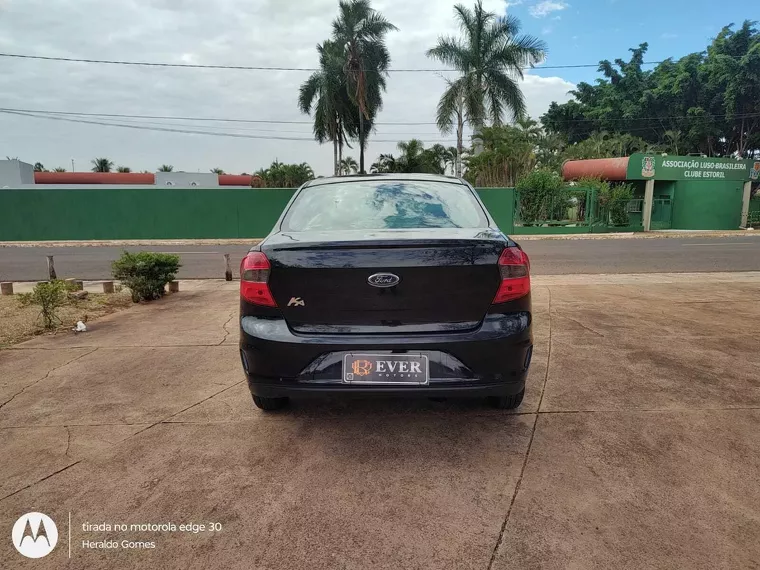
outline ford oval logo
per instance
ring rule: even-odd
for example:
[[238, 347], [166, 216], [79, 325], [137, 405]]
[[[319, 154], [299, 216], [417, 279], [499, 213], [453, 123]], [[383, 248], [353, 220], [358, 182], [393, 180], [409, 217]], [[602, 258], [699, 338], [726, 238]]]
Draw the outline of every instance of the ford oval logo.
[[372, 275], [368, 279], [368, 283], [374, 287], [385, 288], [392, 287], [396, 285], [401, 281], [400, 277], [394, 274], [390, 273], [377, 273]]

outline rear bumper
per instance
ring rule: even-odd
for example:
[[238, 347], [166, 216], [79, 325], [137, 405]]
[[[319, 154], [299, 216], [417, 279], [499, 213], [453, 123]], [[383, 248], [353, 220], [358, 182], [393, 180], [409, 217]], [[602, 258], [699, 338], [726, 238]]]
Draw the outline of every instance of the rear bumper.
[[[374, 395], [467, 396], [514, 395], [523, 390], [532, 352], [531, 314], [527, 312], [505, 314], [489, 314], [476, 330], [450, 333], [393, 335], [304, 335], [291, 331], [284, 320], [246, 316], [241, 319], [240, 352], [251, 393], [263, 397], [272, 397], [344, 393]], [[388, 385], [384, 384], [360, 385], [343, 382], [342, 373], [343, 354], [357, 352], [402, 353], [419, 353], [427, 355], [430, 363], [430, 378], [427, 384]]]
[[278, 397], [303, 396], [325, 396], [333, 394], [384, 396], [455, 397], [470, 397], [509, 396], [519, 394], [525, 387], [525, 373], [516, 379], [512, 378], [508, 381], [484, 383], [464, 380], [457, 383], [418, 385], [401, 386], [397, 385], [379, 385], [375, 386], [342, 384], [325, 384], [289, 383], [272, 384], [266, 381], [260, 382], [254, 377], [248, 376], [248, 386], [253, 395], [270, 398]]

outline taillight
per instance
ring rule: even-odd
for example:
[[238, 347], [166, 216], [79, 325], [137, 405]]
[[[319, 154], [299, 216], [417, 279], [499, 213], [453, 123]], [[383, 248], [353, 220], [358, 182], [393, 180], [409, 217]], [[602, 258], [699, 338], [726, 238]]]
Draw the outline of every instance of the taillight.
[[263, 252], [249, 252], [247, 256], [242, 260], [240, 268], [241, 281], [240, 282], [240, 289], [241, 297], [253, 304], [273, 307], [277, 306], [268, 285], [268, 280], [271, 267], [269, 261]]
[[530, 292], [530, 263], [527, 254], [517, 247], [508, 247], [503, 250], [498, 262], [501, 278], [501, 283], [492, 303], [497, 304], [506, 302], [520, 298], [526, 295]]

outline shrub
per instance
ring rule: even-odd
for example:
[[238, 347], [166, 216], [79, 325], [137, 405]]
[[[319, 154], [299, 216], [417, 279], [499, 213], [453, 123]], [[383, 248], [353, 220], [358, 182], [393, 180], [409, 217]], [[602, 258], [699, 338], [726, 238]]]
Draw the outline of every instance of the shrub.
[[482, 147], [482, 152], [476, 154], [473, 149], [465, 160], [467, 171], [464, 177], [473, 185], [481, 187], [512, 187], [519, 179], [532, 171], [536, 163], [535, 145], [523, 130], [511, 126], [500, 126], [496, 127], [483, 127], [478, 135], [473, 136]]
[[566, 218], [569, 201], [571, 197], [569, 189], [558, 173], [549, 170], [539, 169], [531, 172], [518, 181], [516, 186], [519, 196], [519, 220], [528, 223], [552, 220], [562, 220]]
[[53, 329], [62, 322], [57, 313], [58, 308], [66, 304], [68, 291], [73, 289], [70, 285], [61, 280], [55, 280], [48, 282], [42, 282], [37, 284], [31, 293], [23, 293], [18, 295], [19, 302], [24, 306], [33, 305], [37, 305], [41, 307], [40, 315], [43, 320], [43, 324], [46, 329]]
[[130, 289], [133, 302], [138, 302], [142, 300], [153, 300], [162, 297], [165, 292], [165, 285], [174, 279], [176, 273], [181, 266], [179, 256], [171, 254], [148, 252], [130, 253], [125, 251], [121, 257], [112, 263], [112, 273], [114, 278], [120, 280], [122, 284]]
[[606, 225], [619, 226], [626, 226], [630, 224], [630, 217], [628, 211], [628, 206], [634, 195], [634, 189], [632, 185], [624, 183], [613, 183], [596, 178], [583, 178], [578, 181], [578, 186], [595, 190], [599, 207], [599, 217], [601, 222]]

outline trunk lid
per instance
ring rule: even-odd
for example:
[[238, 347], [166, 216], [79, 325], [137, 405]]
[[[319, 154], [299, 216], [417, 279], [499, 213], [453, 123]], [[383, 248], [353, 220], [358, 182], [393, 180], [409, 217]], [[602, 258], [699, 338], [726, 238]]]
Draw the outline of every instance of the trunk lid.
[[[378, 333], [459, 331], [475, 328], [484, 317], [499, 286], [500, 276], [497, 264], [500, 253], [508, 243], [503, 234], [492, 229], [437, 229], [315, 232], [283, 232], [271, 236], [260, 245], [271, 264], [270, 289], [285, 319], [294, 331], [308, 333]], [[367, 280], [377, 273], [388, 273], [399, 278], [397, 285], [381, 287], [371, 285]], [[389, 285], [395, 281], [394, 277], [375, 278], [376, 285]]]

